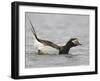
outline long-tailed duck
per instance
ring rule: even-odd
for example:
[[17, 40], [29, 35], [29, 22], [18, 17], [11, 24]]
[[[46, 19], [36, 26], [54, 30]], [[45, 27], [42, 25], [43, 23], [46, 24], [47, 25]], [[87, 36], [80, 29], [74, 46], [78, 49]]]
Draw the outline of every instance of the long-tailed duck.
[[35, 31], [30, 19], [29, 18], [28, 16], [29, 21], [31, 25], [31, 27], [32, 33], [33, 33], [35, 37], [34, 41], [34, 45], [37, 49], [38, 50], [38, 54], [68, 54], [70, 49], [71, 48], [76, 46], [81, 45], [78, 40], [77, 38], [72, 38], [63, 46], [56, 45], [56, 44], [50, 41], [39, 39], [41, 38], [38, 38]]

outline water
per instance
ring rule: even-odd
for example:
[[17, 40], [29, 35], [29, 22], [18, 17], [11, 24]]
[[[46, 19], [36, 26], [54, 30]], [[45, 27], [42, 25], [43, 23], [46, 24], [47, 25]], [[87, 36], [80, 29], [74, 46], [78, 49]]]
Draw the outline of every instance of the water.
[[[26, 21], [25, 19], [26, 25], [26, 34], [25, 39], [26, 37], [25, 55], [25, 66], [26, 68], [49, 67], [69, 66], [76, 66], [85, 65], [89, 65], [89, 16], [87, 15], [72, 15], [54, 14], [50, 14], [32, 13], [28, 13], [27, 11], [26, 16]], [[30, 18], [34, 27], [39, 38], [51, 41], [55, 43], [55, 44], [62, 45], [66, 44], [69, 39], [74, 37], [79, 39], [79, 41], [83, 44], [80, 46], [74, 47], [70, 50], [69, 54], [57, 55], [38, 55], [36, 50], [33, 45], [34, 41], [34, 37], [30, 29], [31, 29], [31, 27], [27, 18], [27, 16], [28, 14]]]

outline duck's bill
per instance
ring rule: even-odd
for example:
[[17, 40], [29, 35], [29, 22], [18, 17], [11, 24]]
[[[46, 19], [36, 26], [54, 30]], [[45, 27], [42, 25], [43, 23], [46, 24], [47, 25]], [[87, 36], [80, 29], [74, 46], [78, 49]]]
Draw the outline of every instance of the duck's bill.
[[83, 44], [78, 44], [81, 45]]
[[79, 42], [77, 42], [77, 45], [83, 45]]
[[83, 45], [79, 42], [77, 42], [77, 45]]
[[82, 45], [79, 41], [78, 44], [78, 45]]

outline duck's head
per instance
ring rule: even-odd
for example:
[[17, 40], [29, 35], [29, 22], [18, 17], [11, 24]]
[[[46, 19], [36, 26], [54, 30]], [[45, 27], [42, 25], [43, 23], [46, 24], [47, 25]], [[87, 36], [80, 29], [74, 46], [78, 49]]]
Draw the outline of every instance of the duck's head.
[[82, 43], [81, 45], [78, 39], [79, 38], [71, 38], [67, 43], [65, 46], [67, 47], [71, 47], [69, 48], [77, 46], [82, 45]]
[[82, 43], [81, 45], [78, 39], [79, 38], [73, 38], [69, 40], [69, 42], [71, 46], [71, 47], [75, 47], [76, 46], [82, 45]]
[[70, 49], [70, 48], [75, 47], [83, 44], [80, 44], [79, 40], [76, 38], [72, 38], [62, 47], [61, 48], [59, 53], [62, 54], [68, 54]]

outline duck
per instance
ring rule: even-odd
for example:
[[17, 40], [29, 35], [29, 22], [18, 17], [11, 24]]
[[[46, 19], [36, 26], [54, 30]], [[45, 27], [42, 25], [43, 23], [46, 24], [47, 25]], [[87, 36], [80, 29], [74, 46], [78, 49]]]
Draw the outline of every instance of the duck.
[[36, 33], [33, 25], [29, 17], [28, 18], [31, 26], [31, 30], [35, 38], [34, 39], [34, 47], [37, 49], [37, 53], [40, 54], [51, 54], [49, 55], [58, 54], [56, 55], [64, 54], [69, 54], [69, 52], [72, 47], [76, 47], [77, 46], [82, 45], [82, 43], [81, 45], [78, 39], [79, 38], [72, 38], [64, 45], [60, 46], [50, 41], [41, 39], [38, 37]]

